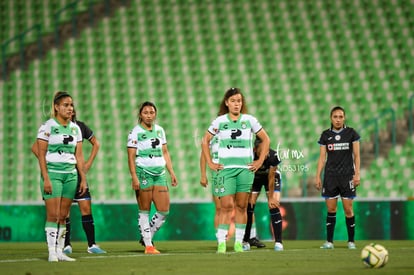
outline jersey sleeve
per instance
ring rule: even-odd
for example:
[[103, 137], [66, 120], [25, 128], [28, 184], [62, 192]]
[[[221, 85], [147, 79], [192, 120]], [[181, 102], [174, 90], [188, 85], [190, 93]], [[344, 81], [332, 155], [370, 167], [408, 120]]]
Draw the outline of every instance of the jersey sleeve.
[[138, 142], [138, 136], [136, 131], [134, 127], [133, 131], [132, 129], [128, 135], [127, 146], [129, 148], [137, 148]]
[[77, 129], [76, 137], [77, 141], [77, 142], [81, 142], [83, 141], [82, 132], [79, 126], [75, 124], [75, 125]]
[[161, 133], [160, 140], [162, 145], [166, 144], [167, 142], [167, 140], [165, 132], [163, 128], [161, 126], [160, 128]]
[[217, 118], [213, 120], [210, 125], [208, 129], [208, 132], [212, 134], [212, 135], [216, 135], [218, 131], [219, 127], [219, 123]]
[[318, 141], [318, 145], [319, 143], [322, 147], [323, 146], [327, 144], [326, 141], [325, 134], [325, 130], [321, 135]]
[[259, 122], [256, 117], [252, 116], [250, 116], [250, 121], [252, 129], [252, 130], [255, 134], [259, 132], [263, 127], [262, 126]]
[[354, 142], [359, 141], [361, 137], [360, 136], [353, 128], [352, 142]]
[[37, 138], [40, 139], [47, 141], [49, 140], [50, 134], [50, 127], [47, 126], [49, 125], [45, 122], [39, 127], [38, 131]]
[[84, 123], [85, 122], [80, 121], [75, 122], [77, 123], [81, 130], [82, 135], [83, 139], [87, 139], [88, 140], [92, 139], [92, 138], [94, 134], [92, 130]]
[[279, 165], [281, 162], [281, 161], [278, 156], [277, 152], [273, 150], [270, 150], [269, 153], [269, 162], [270, 166], [274, 167]]

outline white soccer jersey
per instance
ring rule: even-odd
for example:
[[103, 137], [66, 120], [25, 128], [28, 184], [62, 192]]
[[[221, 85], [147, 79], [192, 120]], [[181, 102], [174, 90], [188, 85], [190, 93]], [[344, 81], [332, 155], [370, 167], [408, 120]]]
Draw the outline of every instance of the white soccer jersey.
[[52, 118], [47, 121], [39, 127], [37, 138], [48, 142], [46, 157], [48, 171], [60, 173], [71, 173], [75, 171], [76, 160], [75, 153], [77, 143], [82, 141], [81, 131], [78, 125], [70, 121], [67, 126], [63, 126], [56, 120]]
[[128, 140], [127, 145], [128, 148], [136, 148], [136, 165], [144, 170], [150, 174], [155, 175], [161, 175], [165, 173], [165, 161], [162, 150], [162, 145], [166, 144], [167, 142], [164, 129], [161, 126], [154, 124], [151, 131], [145, 129], [140, 125], [135, 126], [128, 136]]
[[211, 124], [208, 129], [210, 133], [218, 137], [219, 142], [218, 155], [219, 164], [223, 164], [224, 168], [247, 168], [247, 165], [253, 161], [253, 135], [260, 131], [263, 128], [256, 118], [247, 114], [241, 114], [237, 121], [232, 121], [227, 114], [225, 114], [216, 118]]
[[210, 141], [209, 148], [210, 146], [210, 151], [212, 158], [212, 162], [215, 163], [219, 163], [218, 153], [219, 145], [219, 141], [217, 135], [214, 135]]

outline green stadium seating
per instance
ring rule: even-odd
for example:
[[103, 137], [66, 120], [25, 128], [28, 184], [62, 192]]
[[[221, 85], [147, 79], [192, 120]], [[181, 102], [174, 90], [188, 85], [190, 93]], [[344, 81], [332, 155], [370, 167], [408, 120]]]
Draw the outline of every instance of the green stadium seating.
[[[85, 121], [94, 131], [101, 143], [101, 149], [88, 176], [95, 200], [134, 200], [126, 159], [126, 136], [137, 122], [138, 105], [145, 100], [154, 101], [158, 108], [158, 122], [167, 132], [168, 145], [180, 186], [170, 189], [172, 200], [210, 200], [210, 192], [199, 185], [199, 167], [200, 141], [208, 126], [217, 113], [219, 104], [227, 87], [238, 86], [245, 93], [249, 109], [265, 127], [271, 138], [273, 149], [280, 143], [284, 149], [301, 150], [306, 154], [304, 160], [284, 159], [283, 165], [307, 165], [309, 169], [307, 177], [315, 177], [316, 161], [311, 159], [319, 150], [317, 141], [322, 130], [329, 127], [329, 109], [335, 105], [346, 107], [349, 124], [361, 132], [364, 140], [369, 140], [374, 129], [362, 129], [364, 123], [386, 108], [393, 107], [397, 118], [402, 118], [409, 93], [413, 91], [412, 80], [414, 76], [411, 31], [414, 24], [413, 4], [406, 1], [246, 1], [193, 1], [157, 2], [132, 0], [129, 6], [118, 9], [113, 17], [104, 19], [45, 55], [43, 59], [32, 63], [27, 70], [14, 72], [7, 82], [0, 82], [0, 94], [3, 98], [2, 107], [3, 157], [0, 167], [3, 173], [0, 191], [2, 201], [35, 201], [40, 199], [38, 166], [30, 151], [37, 129], [46, 118], [53, 93], [58, 90], [67, 90], [73, 95], [80, 120]], [[413, 143], [410, 139], [406, 144], [397, 146], [387, 156], [376, 159], [363, 172], [362, 184], [358, 192], [359, 197], [413, 197], [413, 172], [409, 161], [413, 153]], [[68, 2], [44, 1], [33, 11], [25, 1], [2, 1], [0, 8], [2, 29], [10, 30], [0, 37], [3, 41], [20, 30], [18, 26], [28, 27], [30, 23], [9, 16], [16, 13], [16, 4], [34, 16], [30, 22], [44, 24], [48, 30], [52, 27], [52, 14]], [[303, 172], [285, 172], [284, 194], [302, 187]], [[380, 122], [381, 130], [385, 129], [387, 121]], [[21, 125], [24, 135], [14, 125]]]

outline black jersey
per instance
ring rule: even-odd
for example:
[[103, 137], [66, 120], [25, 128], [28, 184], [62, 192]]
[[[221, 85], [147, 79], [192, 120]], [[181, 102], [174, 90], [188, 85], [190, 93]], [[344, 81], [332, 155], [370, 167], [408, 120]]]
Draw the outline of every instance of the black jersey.
[[325, 168], [325, 175], [341, 176], [344, 175], [354, 175], [353, 147], [353, 142], [359, 141], [360, 137], [358, 133], [352, 128], [349, 128], [345, 126], [345, 127], [338, 131], [331, 129], [332, 128], [323, 131], [318, 142], [321, 146], [325, 146], [327, 153], [327, 158]]
[[[270, 167], [274, 167], [280, 164], [281, 162], [276, 151], [272, 149], [269, 149], [269, 152], [264, 161], [262, 165], [255, 173], [255, 179], [265, 177], [267, 181], [267, 178], [269, 173], [269, 169]], [[255, 160], [257, 160], [259, 157], [255, 152], [254, 159]]]
[[83, 141], [84, 139], [91, 140], [94, 134], [93, 132], [84, 122], [76, 120], [75, 122], [79, 127], [81, 130], [82, 136]]

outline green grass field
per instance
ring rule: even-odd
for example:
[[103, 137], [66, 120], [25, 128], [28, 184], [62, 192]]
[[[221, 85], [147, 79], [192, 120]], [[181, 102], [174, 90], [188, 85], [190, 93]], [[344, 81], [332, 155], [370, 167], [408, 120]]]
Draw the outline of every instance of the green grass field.
[[47, 258], [47, 249], [45, 243], [0, 243], [0, 274], [23, 274], [27, 275], [44, 274], [129, 274], [247, 274], [359, 274], [414, 274], [414, 241], [375, 241], [387, 247], [389, 254], [389, 263], [382, 269], [371, 269], [364, 266], [360, 259], [360, 251], [363, 246], [374, 241], [357, 241], [357, 250], [348, 250], [345, 241], [335, 241], [335, 250], [321, 250], [319, 247], [323, 241], [292, 241], [286, 240], [284, 243], [285, 249], [282, 253], [273, 251], [273, 242], [265, 242], [268, 247], [261, 249], [252, 248], [251, 252], [237, 253], [232, 253], [232, 241], [228, 243], [228, 253], [221, 255], [215, 254], [216, 246], [215, 241], [160, 241], [155, 244], [162, 254], [158, 255], [145, 255], [141, 246], [136, 242], [103, 242], [99, 245], [109, 252], [107, 254], [93, 255], [86, 252], [86, 242], [74, 242], [72, 257], [77, 258], [77, 262], [68, 262], [48, 263]]

